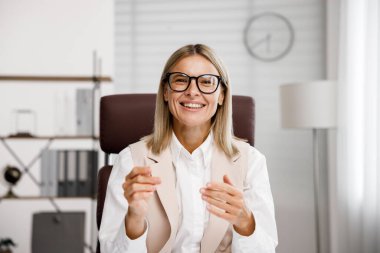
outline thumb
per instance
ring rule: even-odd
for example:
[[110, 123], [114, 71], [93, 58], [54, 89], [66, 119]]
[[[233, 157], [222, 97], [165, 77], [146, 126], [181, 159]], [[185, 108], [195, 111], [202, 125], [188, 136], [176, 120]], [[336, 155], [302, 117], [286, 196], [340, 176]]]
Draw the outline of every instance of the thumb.
[[233, 184], [230, 178], [226, 175], [224, 175], [223, 178], [224, 183], [228, 184], [232, 186], [233, 186]]

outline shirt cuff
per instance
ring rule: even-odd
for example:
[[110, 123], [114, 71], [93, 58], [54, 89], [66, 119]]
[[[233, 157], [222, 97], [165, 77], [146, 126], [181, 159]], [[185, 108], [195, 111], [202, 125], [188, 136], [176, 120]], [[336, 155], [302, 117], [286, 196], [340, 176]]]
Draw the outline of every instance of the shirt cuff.
[[244, 236], [237, 233], [233, 227], [232, 228], [233, 233], [232, 252], [237, 252], [241, 253], [250, 252], [275, 253], [275, 249], [276, 245], [266, 236], [265, 237], [265, 233], [261, 227], [256, 224], [255, 230], [252, 234], [248, 236]]
[[119, 230], [117, 238], [117, 248], [122, 252], [147, 252], [146, 243], [147, 236], [148, 230], [148, 223], [146, 219], [145, 220], [145, 232], [139, 237], [135, 239], [130, 239], [126, 234], [125, 226], [124, 221], [122, 224]]
[[251, 235], [247, 236], [240, 235], [239, 233], [235, 231], [234, 227], [232, 225], [233, 237], [234, 238], [235, 238], [239, 240], [240, 239], [251, 239], [257, 236], [255, 235], [257, 231], [258, 228], [256, 226], [254, 231]]

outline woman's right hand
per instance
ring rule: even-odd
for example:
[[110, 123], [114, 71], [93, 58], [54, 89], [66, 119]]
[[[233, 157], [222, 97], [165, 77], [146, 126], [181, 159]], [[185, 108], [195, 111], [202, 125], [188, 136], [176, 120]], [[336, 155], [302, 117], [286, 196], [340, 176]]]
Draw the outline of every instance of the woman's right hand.
[[160, 177], [152, 177], [151, 173], [151, 169], [148, 167], [134, 167], [131, 172], [127, 175], [123, 184], [124, 193], [124, 197], [127, 199], [129, 207], [125, 222], [127, 236], [131, 239], [136, 239], [144, 233], [145, 229], [145, 218], [147, 214], [148, 210], [148, 201], [153, 195], [157, 185], [161, 183]]

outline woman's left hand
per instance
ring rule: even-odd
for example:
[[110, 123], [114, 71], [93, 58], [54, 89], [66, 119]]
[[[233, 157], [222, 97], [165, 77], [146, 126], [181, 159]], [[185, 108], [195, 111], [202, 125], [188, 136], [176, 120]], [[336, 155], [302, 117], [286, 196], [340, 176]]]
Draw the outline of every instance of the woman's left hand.
[[245, 236], [249, 236], [254, 232], [255, 228], [255, 220], [253, 215], [251, 211], [247, 208], [245, 204], [243, 192], [234, 187], [231, 181], [226, 174], [223, 178], [223, 183], [212, 182], [207, 184], [205, 188], [201, 188], [202, 199], [207, 202], [207, 208], [210, 213], [215, 215], [227, 221], [234, 226], [235, 231], [241, 235]]

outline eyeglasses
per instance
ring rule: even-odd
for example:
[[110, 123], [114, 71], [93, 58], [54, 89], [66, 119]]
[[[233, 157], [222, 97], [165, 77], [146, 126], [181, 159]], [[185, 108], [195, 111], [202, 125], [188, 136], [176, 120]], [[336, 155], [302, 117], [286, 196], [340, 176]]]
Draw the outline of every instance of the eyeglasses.
[[170, 89], [177, 92], [182, 92], [186, 90], [187, 90], [190, 85], [192, 79], [195, 79], [196, 83], [197, 86], [200, 92], [206, 94], [210, 94], [214, 93], [217, 89], [220, 83], [221, 79], [221, 77], [216, 75], [211, 74], [207, 74], [201, 75], [197, 77], [192, 76], [188, 76], [187, 74], [179, 72], [174, 72], [170, 73], [167, 73], [166, 76]]

